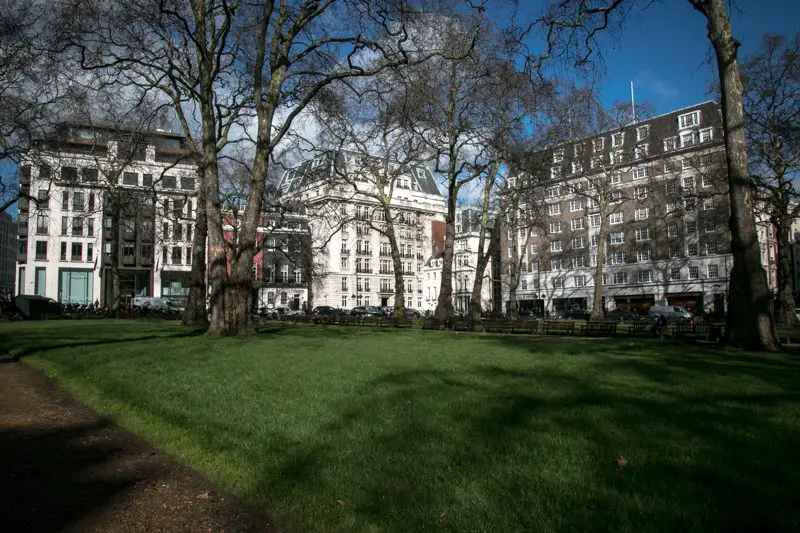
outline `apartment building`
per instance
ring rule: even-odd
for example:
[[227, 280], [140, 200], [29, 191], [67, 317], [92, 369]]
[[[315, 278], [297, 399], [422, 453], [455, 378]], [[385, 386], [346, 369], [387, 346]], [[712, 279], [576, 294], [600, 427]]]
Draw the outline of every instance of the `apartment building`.
[[[520, 206], [520, 216], [502, 233], [504, 296], [507, 307], [515, 272], [518, 279], [516, 297], [519, 307], [550, 315], [572, 307], [592, 307], [595, 282], [602, 283], [603, 307], [608, 310], [616, 307], [646, 309], [658, 301], [683, 306], [695, 312], [721, 311], [726, 305], [728, 280], [732, 262], [728, 224], [729, 210], [721, 114], [716, 103], [707, 102], [634, 123], [626, 124], [597, 135], [571, 141], [533, 155], [533, 160], [546, 164], [547, 171], [517, 172], [510, 181], [511, 188], [526, 178], [540, 184], [541, 202], [530, 201]], [[598, 248], [602, 242], [603, 279], [595, 280]], [[519, 271], [514, 263], [512, 246], [518, 247]]]
[[[464, 208], [456, 213], [454, 254], [452, 280], [454, 310], [461, 315], [468, 312], [472, 297], [472, 291], [476, 273], [481, 232], [485, 230], [483, 253], [488, 249], [492, 235], [480, 224], [481, 211], [473, 208]], [[500, 248], [496, 245], [495, 252], [484, 270], [481, 295], [481, 310], [490, 311], [501, 304], [502, 297], [500, 279]], [[423, 290], [425, 309], [436, 309], [442, 274], [443, 252], [438, 251], [427, 260], [423, 268], [424, 280]]]
[[16, 266], [17, 238], [17, 225], [9, 213], [0, 213], [0, 297], [8, 298], [13, 294]]
[[[382, 165], [378, 159], [340, 150], [334, 154], [324, 154], [304, 162], [294, 169], [284, 172], [277, 187], [283, 201], [293, 200], [305, 206], [309, 234], [308, 251], [305, 255], [311, 258], [311, 264], [305, 266], [314, 276], [312, 306], [325, 305], [347, 309], [362, 305], [393, 306], [395, 281], [394, 268], [388, 239], [382, 232], [387, 226], [381, 203], [375, 197], [377, 187], [374, 175]], [[434, 223], [444, 221], [445, 201], [429, 169], [419, 166], [406, 166], [395, 170], [394, 186], [389, 205], [402, 260], [406, 307], [422, 310], [431, 309], [423, 294], [425, 260], [432, 255]], [[303, 266], [290, 261], [281, 264], [281, 277], [285, 273], [290, 281], [303, 273]], [[287, 239], [287, 250], [291, 250], [291, 239]], [[294, 293], [287, 291], [287, 297]]]
[[36, 142], [34, 148], [25, 154], [20, 164], [20, 186], [24, 192], [36, 198], [36, 202], [20, 201], [18, 222], [18, 274], [17, 293], [42, 295], [65, 303], [113, 303], [115, 271], [118, 277], [122, 305], [135, 296], [158, 296], [170, 298], [178, 305], [184, 304], [188, 291], [197, 184], [196, 167], [181, 135], [160, 131], [143, 133], [112, 127], [62, 124], [49, 136]]

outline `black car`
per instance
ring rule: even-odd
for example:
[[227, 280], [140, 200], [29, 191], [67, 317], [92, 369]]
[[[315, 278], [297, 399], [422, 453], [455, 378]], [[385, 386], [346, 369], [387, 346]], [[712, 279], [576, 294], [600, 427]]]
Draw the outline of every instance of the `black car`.
[[567, 310], [564, 316], [569, 319], [584, 320], [589, 320], [591, 313], [590, 311], [584, 308], [573, 308]]
[[617, 308], [606, 313], [606, 319], [611, 320], [617, 322], [628, 322], [633, 321], [639, 318], [639, 314], [634, 310], [631, 309]]
[[318, 306], [313, 309], [312, 314], [319, 316], [325, 316], [341, 314], [339, 309], [329, 306]]
[[383, 316], [383, 312], [379, 309], [374, 307], [368, 306], [358, 306], [350, 309], [350, 315], [357, 316], [370, 316], [379, 317]]

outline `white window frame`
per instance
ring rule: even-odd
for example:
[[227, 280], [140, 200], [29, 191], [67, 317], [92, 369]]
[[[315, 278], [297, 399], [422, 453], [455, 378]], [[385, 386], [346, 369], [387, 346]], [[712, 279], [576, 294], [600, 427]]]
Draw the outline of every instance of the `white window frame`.
[[649, 283], [653, 282], [653, 270], [639, 270], [638, 273], [638, 281], [640, 284]]
[[562, 225], [560, 221], [555, 221], [557, 222], [550, 222], [550, 226], [549, 226], [551, 234], [560, 233], [562, 232]]
[[592, 140], [593, 152], [597, 153], [599, 152], [603, 152], [604, 148], [605, 139], [604, 137], [600, 137]]
[[612, 285], [625, 285], [628, 283], [628, 279], [627, 272], [614, 272], [612, 275]]
[[625, 132], [616, 132], [611, 135], [612, 142], [611, 147], [614, 148], [620, 147], [624, 145], [625, 136]]
[[610, 244], [614, 245], [623, 244], [625, 241], [625, 236], [623, 230], [618, 232], [611, 232], [609, 235], [609, 240]]
[[667, 152], [676, 150], [678, 145], [678, 138], [675, 136], [664, 139], [664, 151]]
[[704, 199], [703, 200], [703, 210], [706, 211], [713, 210], [714, 206], [712, 198], [706, 198]]
[[643, 179], [648, 177], [649, 175], [649, 167], [645, 166], [639, 166], [633, 170], [633, 178], [636, 179]]
[[573, 286], [576, 287], [585, 287], [586, 285], [586, 276], [584, 275], [575, 275], [577, 276], [573, 276]]
[[706, 188], [711, 187], [712, 185], [710, 178], [706, 175], [702, 175], [701, 178], [701, 187]]
[[[719, 276], [719, 268], [717, 264], [708, 264], [707, 267], [707, 278], [711, 279], [718, 278]], [[712, 272], [712, 267], [713, 269], [713, 275]]]
[[561, 207], [560, 203], [553, 203], [548, 205], [548, 213], [550, 216], [554, 216], [562, 214], [561, 213]]
[[573, 174], [577, 174], [582, 172], [583, 170], [582, 162], [578, 161], [573, 161], [571, 164], [571, 169]]
[[673, 238], [678, 236], [678, 224], [676, 223], [671, 223], [667, 225], [667, 237]]
[[572, 237], [572, 249], [584, 249], [585, 247], [585, 241], [584, 237], [580, 236], [576, 237]]
[[643, 125], [636, 128], [637, 137], [637, 141], [641, 141], [646, 139], [649, 138], [650, 125]]
[[616, 213], [612, 213], [608, 216], [609, 218], [609, 225], [619, 225], [624, 223], [624, 216], [622, 212], [614, 212]]
[[640, 207], [635, 209], [635, 221], [640, 221], [649, 219], [649, 207]]
[[697, 266], [690, 266], [689, 269], [689, 274], [688, 279], [693, 280], [699, 279], [700, 278], [699, 271], [699, 267]]
[[638, 200], [643, 200], [647, 199], [649, 194], [649, 190], [648, 187], [637, 187], [635, 188], [634, 189], [634, 198]]
[[635, 233], [636, 241], [647, 241], [651, 240], [651, 232], [649, 227], [642, 228], [636, 228]]
[[636, 146], [634, 150], [634, 157], [637, 159], [641, 159], [645, 158], [649, 156], [649, 143], [643, 143]]
[[559, 252], [563, 251], [563, 241], [560, 240], [550, 241], [550, 251], [553, 252]]
[[580, 199], [574, 199], [569, 201], [569, 208], [570, 212], [576, 212], [580, 211], [583, 207], [582, 202]]
[[563, 161], [564, 157], [564, 148], [560, 148], [553, 151], [553, 163], [560, 163]]
[[713, 141], [713, 128], [709, 127], [710, 128], [704, 128], [699, 131], [699, 143], [704, 143]]
[[690, 131], [688, 132], [681, 133], [680, 138], [680, 144], [681, 148], [684, 148], [694, 146], [697, 144], [696, 140], [696, 136], [694, 131]]
[[590, 215], [589, 216], [589, 225], [591, 228], [595, 228], [600, 227], [601, 223], [601, 215], [599, 214], [592, 214]]
[[648, 248], [643, 248], [638, 250], [637, 251], [637, 262], [643, 262], [652, 261], [652, 249]]
[[696, 110], [689, 113], [682, 114], [678, 116], [678, 129], [680, 130], [690, 128], [697, 128], [700, 124], [701, 114], [701, 110]]

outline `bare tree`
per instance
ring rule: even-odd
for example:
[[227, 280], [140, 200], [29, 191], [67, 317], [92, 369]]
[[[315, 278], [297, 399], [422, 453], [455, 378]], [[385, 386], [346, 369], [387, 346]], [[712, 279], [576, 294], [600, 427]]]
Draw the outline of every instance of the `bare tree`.
[[800, 33], [791, 38], [776, 36], [765, 36], [760, 48], [742, 64], [742, 73], [746, 139], [748, 144], [750, 169], [756, 181], [758, 202], [766, 218], [776, 231], [778, 259], [778, 291], [774, 317], [779, 324], [793, 325], [797, 323], [793, 290], [793, 271], [790, 240], [792, 224], [800, 215], [800, 192], [795, 184], [795, 178], [800, 170]]

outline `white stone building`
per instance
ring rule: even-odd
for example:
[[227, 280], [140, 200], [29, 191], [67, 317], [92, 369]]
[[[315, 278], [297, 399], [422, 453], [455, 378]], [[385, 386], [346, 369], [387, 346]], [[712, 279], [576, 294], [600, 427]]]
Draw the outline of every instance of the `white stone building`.
[[126, 305], [133, 296], [164, 296], [182, 305], [187, 295], [196, 199], [196, 168], [182, 136], [164, 131], [140, 133], [109, 127], [63, 124], [52, 136], [37, 142], [36, 148], [25, 154], [20, 164], [20, 185], [23, 191], [37, 198], [37, 202], [20, 201], [16, 293], [41, 295], [65, 303], [113, 303], [111, 267], [112, 258], [116, 258], [119, 268], [121, 303]]
[[[299, 201], [306, 207], [314, 261], [314, 293], [312, 306], [324, 305], [347, 309], [362, 305], [393, 306], [395, 279], [388, 239], [377, 230], [385, 224], [379, 202], [369, 195], [376, 187], [366, 171], [363, 157], [349, 152], [340, 152], [335, 156], [323, 155], [307, 161], [282, 175], [278, 187], [282, 199]], [[415, 165], [405, 170], [396, 180], [391, 203], [398, 243], [402, 259], [405, 288], [406, 307], [423, 311], [430, 308], [423, 295], [424, 276], [423, 271], [425, 259], [433, 255], [434, 225], [444, 223], [445, 201], [429, 169]]]

